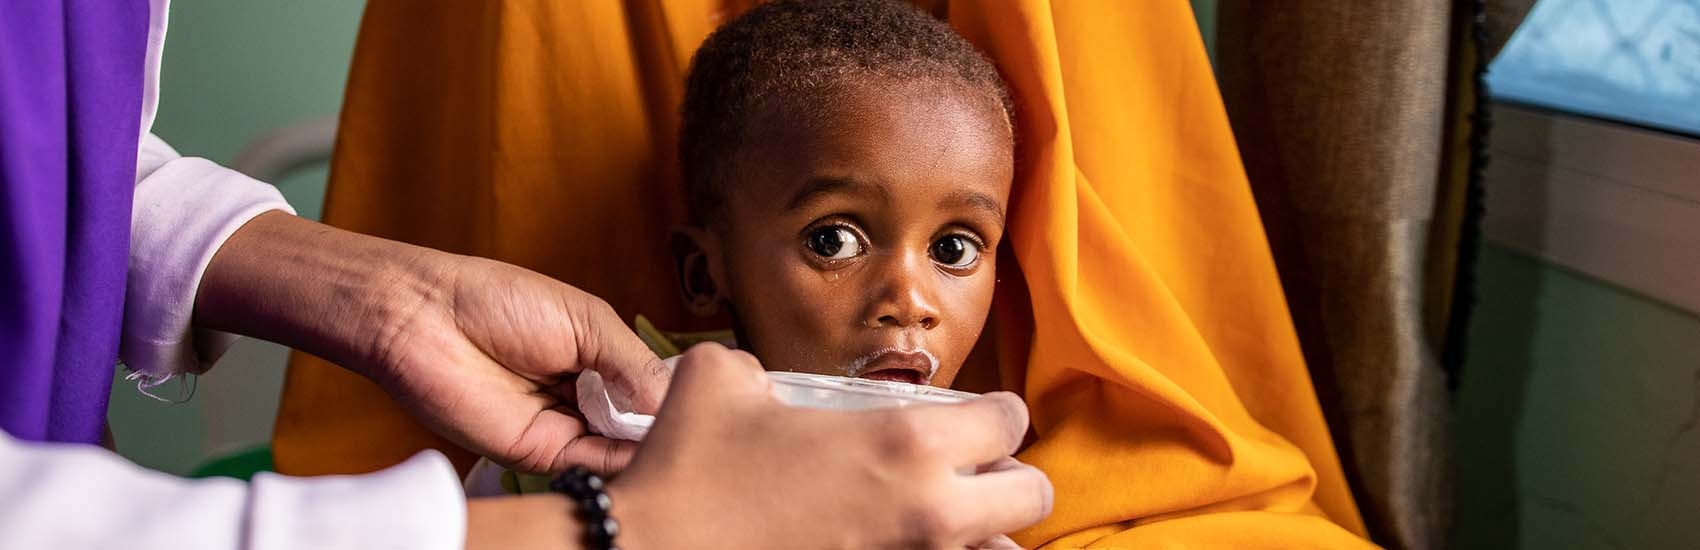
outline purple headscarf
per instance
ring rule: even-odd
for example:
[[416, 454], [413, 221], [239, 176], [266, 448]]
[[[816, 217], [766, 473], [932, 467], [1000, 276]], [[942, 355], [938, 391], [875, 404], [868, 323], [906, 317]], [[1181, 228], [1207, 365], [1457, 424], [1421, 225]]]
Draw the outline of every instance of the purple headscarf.
[[149, 16], [148, 0], [7, 0], [0, 3], [0, 427], [19, 439], [95, 443], [101, 441], [122, 320], [132, 199], [138, 143]]

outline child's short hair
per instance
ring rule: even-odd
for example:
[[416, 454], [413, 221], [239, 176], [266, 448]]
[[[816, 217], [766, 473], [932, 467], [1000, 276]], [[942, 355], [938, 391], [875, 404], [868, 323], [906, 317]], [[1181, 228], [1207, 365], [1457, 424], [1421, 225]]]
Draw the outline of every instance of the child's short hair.
[[683, 102], [680, 153], [688, 205], [694, 221], [708, 224], [720, 214], [727, 172], [734, 153], [741, 146], [748, 116], [766, 102], [800, 93], [822, 92], [855, 79], [878, 77], [949, 82], [988, 94], [1001, 104], [1010, 123], [1014, 124], [1010, 96], [992, 63], [945, 23], [909, 4], [893, 0], [780, 0], [758, 6], [711, 34], [692, 58]]

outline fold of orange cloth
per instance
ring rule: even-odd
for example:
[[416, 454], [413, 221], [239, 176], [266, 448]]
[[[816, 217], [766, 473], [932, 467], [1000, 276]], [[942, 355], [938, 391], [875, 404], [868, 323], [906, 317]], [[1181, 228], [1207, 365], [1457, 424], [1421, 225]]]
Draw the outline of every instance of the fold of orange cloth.
[[[1035, 440], [1018, 457], [1046, 471], [1057, 489], [1054, 513], [1013, 537], [1025, 546], [1342, 548], [1368, 546], [1298, 347], [1265, 238], [1189, 5], [1185, 1], [1103, 2], [1006, 1], [923, 1], [996, 61], [1017, 99], [1018, 152], [1006, 255], [988, 336], [1004, 386], [1022, 393], [1031, 408]], [[356, 230], [529, 266], [604, 297], [626, 316], [641, 312], [668, 328], [695, 330], [727, 325], [723, 319], [692, 319], [672, 293], [664, 231], [683, 217], [672, 152], [681, 82], [692, 50], [716, 26], [745, 7], [712, 0], [597, 2], [414, 3], [403, 0], [371, 0], [353, 65], [326, 211], [328, 222]], [[415, 426], [376, 387], [312, 358], [295, 358], [273, 442], [280, 471], [299, 473], [366, 471], [387, 465], [424, 446], [446, 448], [464, 468], [472, 458]]]

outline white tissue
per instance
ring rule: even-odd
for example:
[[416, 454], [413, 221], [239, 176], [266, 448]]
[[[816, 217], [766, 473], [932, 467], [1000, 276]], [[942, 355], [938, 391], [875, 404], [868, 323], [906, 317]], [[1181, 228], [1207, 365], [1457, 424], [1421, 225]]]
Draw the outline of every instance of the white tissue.
[[[654, 422], [654, 416], [631, 412], [629, 400], [611, 395], [607, 390], [602, 377], [594, 371], [585, 371], [577, 378], [576, 391], [580, 413], [585, 417], [591, 431], [608, 438], [635, 441], [641, 440]], [[468, 497], [502, 496], [507, 494], [501, 483], [502, 477], [508, 470], [485, 458], [478, 461], [463, 481], [463, 487]], [[677, 356], [663, 361], [670, 371], [676, 366]]]
[[[609, 394], [601, 376], [597, 372], [587, 370], [579, 375], [576, 384], [576, 391], [580, 413], [584, 416], [592, 432], [613, 439], [639, 441], [644, 437], [654, 421], [654, 416], [632, 412], [630, 403], [624, 397]], [[662, 361], [671, 370], [675, 367], [677, 356]]]

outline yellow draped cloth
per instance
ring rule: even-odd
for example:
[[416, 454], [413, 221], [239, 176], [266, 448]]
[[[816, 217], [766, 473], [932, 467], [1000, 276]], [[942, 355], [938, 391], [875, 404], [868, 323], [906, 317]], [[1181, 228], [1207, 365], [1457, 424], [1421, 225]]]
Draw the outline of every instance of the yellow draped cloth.
[[[1096, 2], [1007, 0], [921, 2], [995, 59], [1017, 99], [1018, 151], [1008, 241], [1016, 265], [1004, 266], [988, 337], [1003, 384], [1026, 397], [1036, 437], [1018, 458], [1045, 470], [1057, 489], [1051, 517], [1013, 536], [1025, 546], [1096, 547], [1344, 548], [1369, 546], [1318, 406], [1197, 27], [1186, 1]], [[724, 328], [724, 319], [692, 319], [674, 293], [664, 231], [683, 216], [673, 152], [682, 81], [691, 52], [712, 29], [746, 7], [740, 0], [430, 2], [370, 0], [350, 76], [325, 212], [327, 222], [349, 229], [527, 266], [603, 296], [628, 318], [642, 313], [672, 331]], [[298, 355], [291, 365], [273, 442], [277, 469], [292, 474], [356, 473], [388, 466], [425, 447], [441, 448], [465, 468], [473, 458], [416, 425], [373, 384], [309, 356]]]

